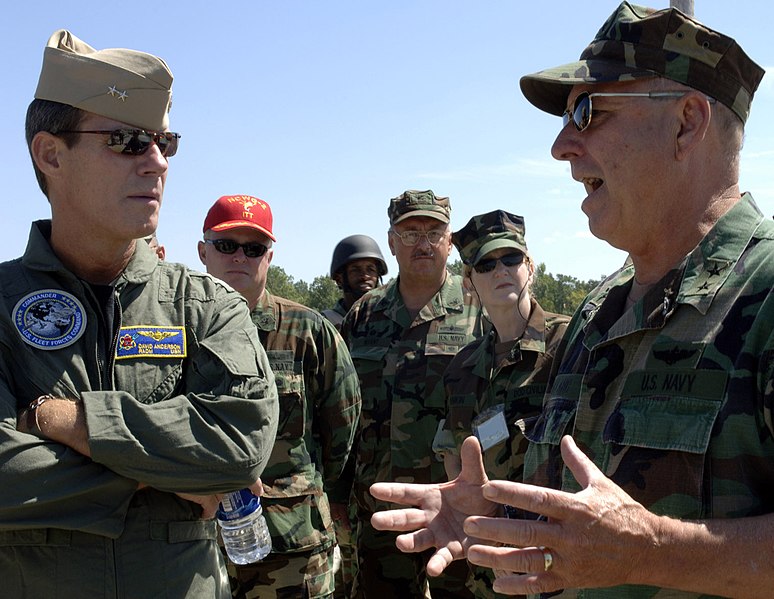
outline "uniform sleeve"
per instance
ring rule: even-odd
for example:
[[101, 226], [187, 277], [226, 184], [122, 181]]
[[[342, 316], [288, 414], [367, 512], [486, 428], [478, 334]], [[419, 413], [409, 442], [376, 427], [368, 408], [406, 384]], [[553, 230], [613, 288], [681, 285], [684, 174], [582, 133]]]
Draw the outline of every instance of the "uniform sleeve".
[[3, 489], [0, 495], [0, 530], [47, 527], [78, 529], [117, 538], [123, 528], [124, 517], [131, 498], [137, 488], [137, 483], [122, 476], [61, 444], [44, 440], [33, 435], [17, 431], [16, 399], [9, 389], [5, 376], [0, 376], [0, 478], [3, 482]]
[[272, 372], [245, 303], [235, 293], [221, 294], [206, 316], [209, 323], [183, 370], [182, 380], [175, 388], [175, 394], [155, 403], [141, 403], [128, 393], [120, 391], [92, 391], [82, 393], [89, 433], [89, 443], [94, 461], [127, 478], [143, 482], [162, 491], [204, 494], [225, 492], [248, 486], [258, 478], [267, 463], [276, 432], [278, 416], [277, 392]]
[[316, 404], [315, 432], [319, 439], [325, 486], [333, 501], [346, 501], [349, 491], [345, 488], [339, 489], [333, 484], [340, 479], [352, 447], [360, 415], [361, 403], [359, 380], [346, 345], [337, 330], [327, 320], [323, 320], [316, 342], [319, 368], [312, 379], [313, 391], [310, 395]]

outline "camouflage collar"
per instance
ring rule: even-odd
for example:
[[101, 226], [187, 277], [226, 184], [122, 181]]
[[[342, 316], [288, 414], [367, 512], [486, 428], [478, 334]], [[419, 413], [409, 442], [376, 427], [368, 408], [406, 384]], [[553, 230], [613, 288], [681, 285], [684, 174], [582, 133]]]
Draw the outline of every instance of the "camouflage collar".
[[[429, 320], [444, 316], [449, 313], [461, 313], [464, 308], [464, 300], [462, 286], [462, 277], [448, 272], [444, 283], [431, 299], [420, 311], [418, 318]], [[400, 276], [382, 288], [382, 295], [373, 311], [388, 311], [394, 320], [397, 314], [405, 305], [399, 291], [399, 284]]]
[[260, 331], [275, 331], [277, 328], [276, 306], [272, 296], [266, 289], [264, 291], [256, 306], [251, 313], [251, 319]]
[[749, 193], [745, 193], [740, 200], [725, 214], [717, 222], [691, 253], [676, 267], [655, 284], [632, 310], [622, 316], [623, 305], [634, 274], [634, 268], [628, 263], [601, 285], [588, 302], [597, 306], [588, 315], [584, 345], [590, 349], [599, 343], [606, 342], [628, 334], [635, 330], [662, 328], [674, 312], [678, 304], [690, 305], [702, 314], [706, 314], [718, 292], [731, 274], [755, 235], [774, 239], [774, 222], [765, 218]]
[[[545, 352], [546, 315], [543, 309], [533, 297], [531, 303], [531, 312], [524, 333], [520, 339], [516, 340], [509, 362], [515, 364], [518, 360], [516, 354], [517, 350], [524, 351]], [[489, 378], [488, 370], [492, 359], [486, 357], [494, 354], [494, 348], [496, 341], [496, 332], [493, 328], [489, 333], [475, 342], [479, 345], [463, 363], [464, 367], [472, 368], [477, 375], [483, 378]], [[477, 364], [485, 364], [486, 368], [476, 368]]]

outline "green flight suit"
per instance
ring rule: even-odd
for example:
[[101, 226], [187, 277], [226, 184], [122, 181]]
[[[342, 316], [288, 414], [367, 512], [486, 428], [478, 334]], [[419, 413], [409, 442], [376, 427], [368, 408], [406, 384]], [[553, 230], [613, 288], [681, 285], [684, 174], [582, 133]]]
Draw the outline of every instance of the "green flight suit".
[[[200, 520], [200, 505], [181, 499], [175, 492], [209, 495], [247, 487], [261, 474], [271, 452], [277, 423], [278, 405], [274, 378], [242, 297], [208, 275], [196, 273], [179, 264], [161, 262], [145, 243], [137, 243], [134, 255], [105, 297], [109, 311], [102, 310], [95, 290], [66, 269], [49, 247], [50, 221], [34, 222], [25, 255], [0, 265], [0, 408], [2, 412], [0, 443], [0, 577], [4, 597], [229, 597], [225, 564], [217, 545], [215, 520]], [[17, 413], [39, 395], [46, 393], [83, 402], [89, 434], [90, 459], [61, 444], [16, 431]], [[138, 481], [148, 486], [138, 492]]]

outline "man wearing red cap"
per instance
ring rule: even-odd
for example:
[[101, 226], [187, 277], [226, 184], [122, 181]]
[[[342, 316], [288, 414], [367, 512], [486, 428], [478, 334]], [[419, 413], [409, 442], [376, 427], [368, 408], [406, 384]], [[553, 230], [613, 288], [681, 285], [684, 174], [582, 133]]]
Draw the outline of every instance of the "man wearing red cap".
[[[274, 449], [262, 477], [264, 489], [262, 501], [273, 544], [272, 553], [260, 563], [230, 567], [234, 597], [329, 597], [334, 591], [333, 554], [335, 535], [328, 494], [337, 494], [333, 484], [339, 479], [351, 448], [360, 412], [359, 382], [347, 348], [335, 328], [317, 312], [289, 300], [272, 295], [265, 289], [268, 271], [273, 255], [272, 211], [265, 201], [247, 195], [222, 196], [209, 210], [203, 227], [204, 239], [198, 243], [199, 256], [209, 273], [225, 281], [244, 296], [275, 375], [280, 398], [280, 424]], [[345, 503], [347, 494], [330, 500]]]

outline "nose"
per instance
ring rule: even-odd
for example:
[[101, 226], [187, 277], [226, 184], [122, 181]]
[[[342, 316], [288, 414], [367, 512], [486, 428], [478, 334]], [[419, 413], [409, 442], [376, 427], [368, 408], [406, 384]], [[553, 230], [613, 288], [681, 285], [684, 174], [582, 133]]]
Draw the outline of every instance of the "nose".
[[237, 249], [232, 256], [233, 262], [238, 263], [245, 263], [248, 259], [244, 252], [244, 247], [243, 249], [240, 245]]
[[143, 175], [157, 175], [164, 174], [168, 168], [168, 163], [167, 159], [163, 154], [158, 144], [154, 141], [145, 153], [141, 155], [140, 168]]
[[564, 125], [558, 134], [551, 148], [551, 153], [554, 159], [559, 160], [570, 160], [583, 152], [583, 142], [580, 136], [581, 132], [578, 131], [571, 120], [565, 125]]

